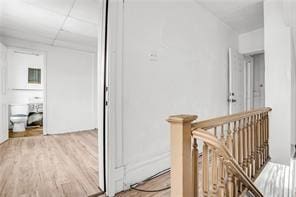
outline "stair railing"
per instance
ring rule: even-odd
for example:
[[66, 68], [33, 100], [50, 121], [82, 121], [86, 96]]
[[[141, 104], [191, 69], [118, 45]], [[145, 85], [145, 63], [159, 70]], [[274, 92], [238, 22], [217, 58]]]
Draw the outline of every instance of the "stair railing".
[[270, 158], [269, 155], [269, 119], [268, 114], [272, 108], [261, 108], [254, 110], [202, 121], [195, 122], [198, 116], [193, 115], [183, 115], [171, 116], [168, 120], [171, 124], [171, 197], [192, 197], [205, 196], [234, 197], [243, 196], [247, 191], [258, 197], [264, 196], [256, 187], [253, 182]]

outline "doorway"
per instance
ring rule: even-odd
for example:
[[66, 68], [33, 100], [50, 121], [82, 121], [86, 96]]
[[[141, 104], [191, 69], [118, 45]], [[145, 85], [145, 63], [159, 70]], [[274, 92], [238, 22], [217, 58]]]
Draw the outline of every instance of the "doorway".
[[9, 138], [26, 137], [36, 136], [46, 134], [44, 127], [46, 121], [45, 114], [45, 100], [46, 82], [45, 78], [46, 74], [45, 57], [44, 53], [18, 48], [8, 48], [7, 55], [7, 94], [8, 114], [7, 112]]
[[263, 54], [258, 54], [250, 56], [253, 58], [253, 108], [264, 107], [265, 107], [265, 67], [264, 54], [262, 53]]
[[233, 49], [229, 49], [229, 56], [228, 79], [228, 84], [229, 89], [228, 92], [228, 98], [229, 114], [237, 113], [250, 110], [256, 108], [265, 107], [265, 68], [264, 53], [255, 54], [249, 55], [242, 55], [237, 51]]

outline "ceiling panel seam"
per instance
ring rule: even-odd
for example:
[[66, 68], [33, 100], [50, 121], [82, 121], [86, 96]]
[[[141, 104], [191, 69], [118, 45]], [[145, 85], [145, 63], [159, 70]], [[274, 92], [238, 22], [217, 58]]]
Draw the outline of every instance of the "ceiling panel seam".
[[54, 39], [53, 38], [52, 47], [55, 43], [55, 42], [57, 39], [61, 31], [63, 31], [63, 28], [67, 20], [70, 16], [71, 12], [74, 7], [77, 0], [73, 0], [73, 2], [70, 9], [69, 10], [66, 16], [65, 17], [65, 18], [61, 26], [56, 35]]

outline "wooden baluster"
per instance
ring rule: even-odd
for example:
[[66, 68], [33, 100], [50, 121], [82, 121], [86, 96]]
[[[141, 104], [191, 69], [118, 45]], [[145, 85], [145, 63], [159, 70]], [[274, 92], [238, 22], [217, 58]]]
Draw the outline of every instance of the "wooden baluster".
[[230, 127], [230, 123], [228, 123], [227, 131], [226, 144], [227, 147], [231, 155], [233, 155], [233, 142], [232, 144], [233, 139], [232, 132]]
[[241, 167], [243, 167], [243, 133], [242, 122], [243, 121], [239, 120], [239, 125], [238, 136], [239, 140], [238, 144], [239, 148], [239, 158], [238, 162]]
[[202, 171], [203, 183], [202, 181], [203, 185], [203, 196], [206, 197], [208, 196], [209, 192], [209, 178], [208, 180], [209, 176], [208, 169], [209, 169], [208, 160], [208, 146], [205, 142], [203, 145], [202, 162]]
[[246, 174], [248, 174], [248, 162], [247, 164], [248, 160], [248, 140], [247, 142], [248, 135], [248, 131], [247, 120], [245, 117], [243, 120], [243, 168]]
[[235, 120], [234, 124], [233, 129], [234, 127], [233, 138], [233, 154], [236, 161], [238, 162], [239, 158], [239, 154], [238, 150], [239, 152], [238, 143], [238, 130], [237, 123]]
[[223, 157], [220, 156], [219, 159], [219, 161], [218, 166], [219, 164], [218, 171], [218, 178], [219, 182], [218, 185], [219, 183], [218, 188], [219, 186], [218, 191], [218, 196], [220, 197], [224, 197], [225, 195], [224, 174], [224, 170]]
[[263, 166], [266, 160], [265, 143], [265, 132], [266, 134], [265, 127], [265, 113], [263, 113], [262, 116], [262, 149], [261, 147], [262, 151], [262, 155], [263, 159], [262, 162], [262, 164]]
[[[239, 158], [239, 150], [238, 143], [239, 145], [238, 136], [238, 125], [236, 121], [233, 124], [233, 132], [234, 130], [233, 135], [233, 155], [236, 161], [238, 162]], [[234, 178], [234, 196], [238, 196], [239, 194], [239, 184], [238, 179], [235, 175]]]
[[267, 126], [268, 122], [268, 112], [266, 112], [265, 115], [265, 139], [264, 143], [265, 155], [265, 164], [268, 159], [268, 124]]
[[252, 167], [252, 177], [255, 177], [256, 171], [256, 167], [255, 152], [255, 123], [256, 119], [255, 121], [255, 116], [252, 116], [251, 119], [251, 151]]
[[252, 128], [251, 117], [248, 117], [248, 173], [249, 177], [252, 177], [252, 155], [251, 157], [252, 151]]
[[[227, 175], [227, 196], [230, 197], [234, 197], [234, 179], [233, 175], [229, 169], [226, 169]], [[233, 138], [232, 134], [231, 127], [230, 123], [228, 123], [227, 136], [227, 146], [229, 151], [232, 156], [233, 154]]]
[[193, 141], [192, 159], [192, 163], [193, 171], [192, 169], [193, 175], [193, 183], [194, 195], [192, 196], [197, 197], [199, 196], [199, 189], [198, 176], [199, 178], [198, 173], [198, 157], [199, 159], [198, 153], [199, 155], [198, 151], [198, 147], [197, 140], [195, 137]]
[[257, 119], [256, 126], [257, 126], [256, 133], [257, 140], [255, 141], [257, 142], [256, 147], [256, 152], [257, 156], [256, 163], [256, 174], [257, 172], [260, 168], [261, 161], [260, 146], [261, 138], [260, 131], [261, 133], [260, 129], [261, 131], [260, 124], [260, 115], [257, 115]]
[[220, 136], [220, 140], [222, 144], [225, 144], [224, 131], [224, 125], [221, 125], [221, 131]]
[[267, 126], [266, 124], [267, 130], [267, 144], [266, 142], [267, 150], [267, 158], [270, 159], [269, 150], [269, 116], [267, 112], [267, 124], [266, 122]]
[[263, 114], [260, 114], [260, 159], [261, 157], [260, 164], [260, 169], [262, 166], [264, 161], [263, 148], [263, 131], [264, 133], [263, 124]]
[[[213, 149], [212, 152], [212, 196], [217, 196], [218, 191], [217, 186], [218, 188], [218, 176], [217, 159], [218, 156], [215, 149]], [[214, 130], [214, 134], [216, 137], [217, 133], [217, 129], [215, 126]]]

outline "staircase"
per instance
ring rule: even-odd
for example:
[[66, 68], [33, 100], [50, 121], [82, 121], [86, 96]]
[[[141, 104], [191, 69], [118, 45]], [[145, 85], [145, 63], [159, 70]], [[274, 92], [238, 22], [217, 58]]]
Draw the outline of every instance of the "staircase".
[[[179, 115], [169, 117], [168, 121], [171, 125], [171, 197], [187, 197], [210, 196], [229, 197], [248, 196], [263, 197], [263, 195], [253, 183], [269, 160], [269, 121], [268, 114], [272, 108], [261, 108], [250, 111], [216, 118], [203, 121], [196, 121], [198, 116], [190, 115]], [[197, 162], [200, 157], [202, 162]]]

